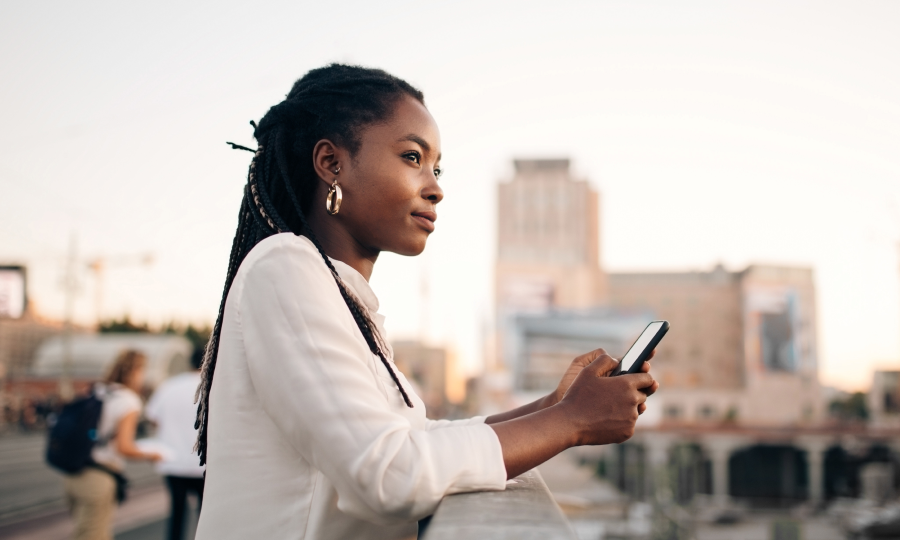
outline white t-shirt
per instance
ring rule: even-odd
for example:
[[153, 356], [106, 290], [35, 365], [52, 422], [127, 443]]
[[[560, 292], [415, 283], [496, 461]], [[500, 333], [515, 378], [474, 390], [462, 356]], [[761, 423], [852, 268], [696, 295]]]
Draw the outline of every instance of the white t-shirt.
[[122, 385], [116, 384], [110, 384], [106, 385], [98, 384], [98, 395], [102, 397], [103, 404], [98, 425], [98, 438], [106, 444], [93, 447], [92, 458], [96, 462], [118, 471], [124, 470], [125, 459], [118, 451], [115, 439], [119, 425], [124, 417], [132, 413], [141, 411], [142, 402], [139, 396], [132, 390]]
[[[507, 476], [498, 437], [481, 417], [459, 421], [429, 421], [423, 403], [405, 377], [390, 363], [415, 407], [407, 407], [384, 365], [369, 349], [323, 260], [309, 239], [288, 233], [271, 236], [254, 247], [240, 266], [226, 300], [217, 363], [210, 396], [207, 477], [196, 539], [286, 539], [290, 538], [375, 539], [416, 538], [418, 520], [433, 513], [443, 496], [459, 492], [505, 489]], [[366, 280], [347, 264], [333, 261], [339, 275], [369, 313], [381, 336], [385, 336], [377, 299]]]
[[177, 375], [163, 382], [156, 390], [146, 406], [145, 416], [157, 424], [156, 439], [166, 446], [169, 452], [165, 458], [156, 464], [156, 471], [163, 475], [182, 477], [202, 477], [205, 468], [199, 465], [199, 458], [193, 450], [197, 435], [194, 425], [196, 414], [196, 406], [194, 402], [195, 393], [201, 379], [198, 370]]

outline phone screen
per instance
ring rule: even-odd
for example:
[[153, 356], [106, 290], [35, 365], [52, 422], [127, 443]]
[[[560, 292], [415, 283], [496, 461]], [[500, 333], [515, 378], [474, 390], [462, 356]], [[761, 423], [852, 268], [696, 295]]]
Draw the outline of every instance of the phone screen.
[[641, 354], [664, 324], [666, 323], [662, 321], [656, 321], [649, 324], [625, 355], [621, 362], [621, 371], [624, 373], [630, 371], [634, 364], [639, 358]]

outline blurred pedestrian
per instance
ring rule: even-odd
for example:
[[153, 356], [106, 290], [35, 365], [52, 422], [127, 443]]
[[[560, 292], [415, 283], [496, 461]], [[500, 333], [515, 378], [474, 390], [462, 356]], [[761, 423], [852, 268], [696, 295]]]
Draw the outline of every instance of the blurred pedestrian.
[[135, 434], [142, 408], [142, 402], [139, 393], [143, 387], [146, 359], [142, 353], [134, 350], [126, 350], [119, 355], [102, 383], [97, 384], [95, 391], [102, 399], [102, 408], [97, 429], [97, 444], [90, 453], [95, 467], [87, 467], [77, 473], [65, 475], [64, 487], [69, 510], [75, 522], [74, 539], [112, 539], [112, 520], [117, 501], [124, 500], [125, 479], [123, 473], [126, 459], [155, 461], [161, 458], [159, 453], [144, 453], [135, 445]]
[[170, 493], [171, 508], [168, 529], [168, 539], [185, 539], [185, 518], [187, 507], [187, 497], [189, 493], [195, 494], [198, 502], [198, 513], [202, 502], [204, 483], [203, 477], [205, 468], [199, 465], [199, 458], [194, 450], [197, 434], [194, 424], [196, 415], [195, 394], [200, 381], [200, 370], [204, 348], [196, 348], [191, 359], [193, 370], [175, 376], [162, 383], [153, 394], [145, 410], [146, 417], [157, 425], [156, 438], [172, 453], [156, 464], [156, 469], [164, 477]]

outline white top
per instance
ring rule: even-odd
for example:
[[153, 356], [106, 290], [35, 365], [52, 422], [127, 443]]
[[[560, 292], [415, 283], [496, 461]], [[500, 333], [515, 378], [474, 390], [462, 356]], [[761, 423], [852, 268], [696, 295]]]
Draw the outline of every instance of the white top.
[[107, 441], [102, 445], [95, 446], [92, 451], [92, 457], [94, 461], [118, 471], [124, 470], [125, 465], [125, 458], [119, 453], [115, 440], [121, 420], [129, 414], [142, 411], [142, 400], [133, 390], [118, 384], [103, 385], [98, 383], [98, 396], [102, 398], [103, 403], [98, 424], [98, 439]]
[[[207, 476], [197, 538], [345, 538], [416, 538], [418, 519], [431, 515], [444, 495], [460, 492], [505, 489], [506, 473], [498, 438], [482, 417], [460, 421], [428, 421], [423, 403], [404, 376], [393, 366], [415, 406], [408, 409], [384, 365], [369, 349], [323, 260], [309, 240], [286, 232], [263, 240], [248, 254], [237, 273], [226, 301], [217, 362], [210, 397]], [[383, 337], [383, 317], [377, 313], [378, 301], [365, 279], [346, 264], [333, 262], [345, 283], [368, 310]]]
[[156, 463], [156, 471], [162, 475], [184, 477], [202, 477], [205, 468], [199, 465], [199, 458], [193, 449], [197, 438], [197, 431], [194, 427], [196, 415], [195, 394], [201, 378], [198, 370], [177, 375], [163, 382], [156, 390], [146, 406], [145, 417], [157, 424], [156, 440], [163, 444], [168, 452], [164, 454], [164, 459]]

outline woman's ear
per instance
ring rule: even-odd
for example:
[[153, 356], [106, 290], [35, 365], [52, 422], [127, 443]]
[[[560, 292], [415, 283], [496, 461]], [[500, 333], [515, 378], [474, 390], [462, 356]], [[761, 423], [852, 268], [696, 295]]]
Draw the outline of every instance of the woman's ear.
[[341, 155], [345, 154], [344, 150], [340, 148], [331, 141], [327, 139], [322, 139], [315, 144], [313, 151], [313, 164], [317, 175], [326, 185], [331, 186], [337, 173], [335, 171], [341, 167]]

